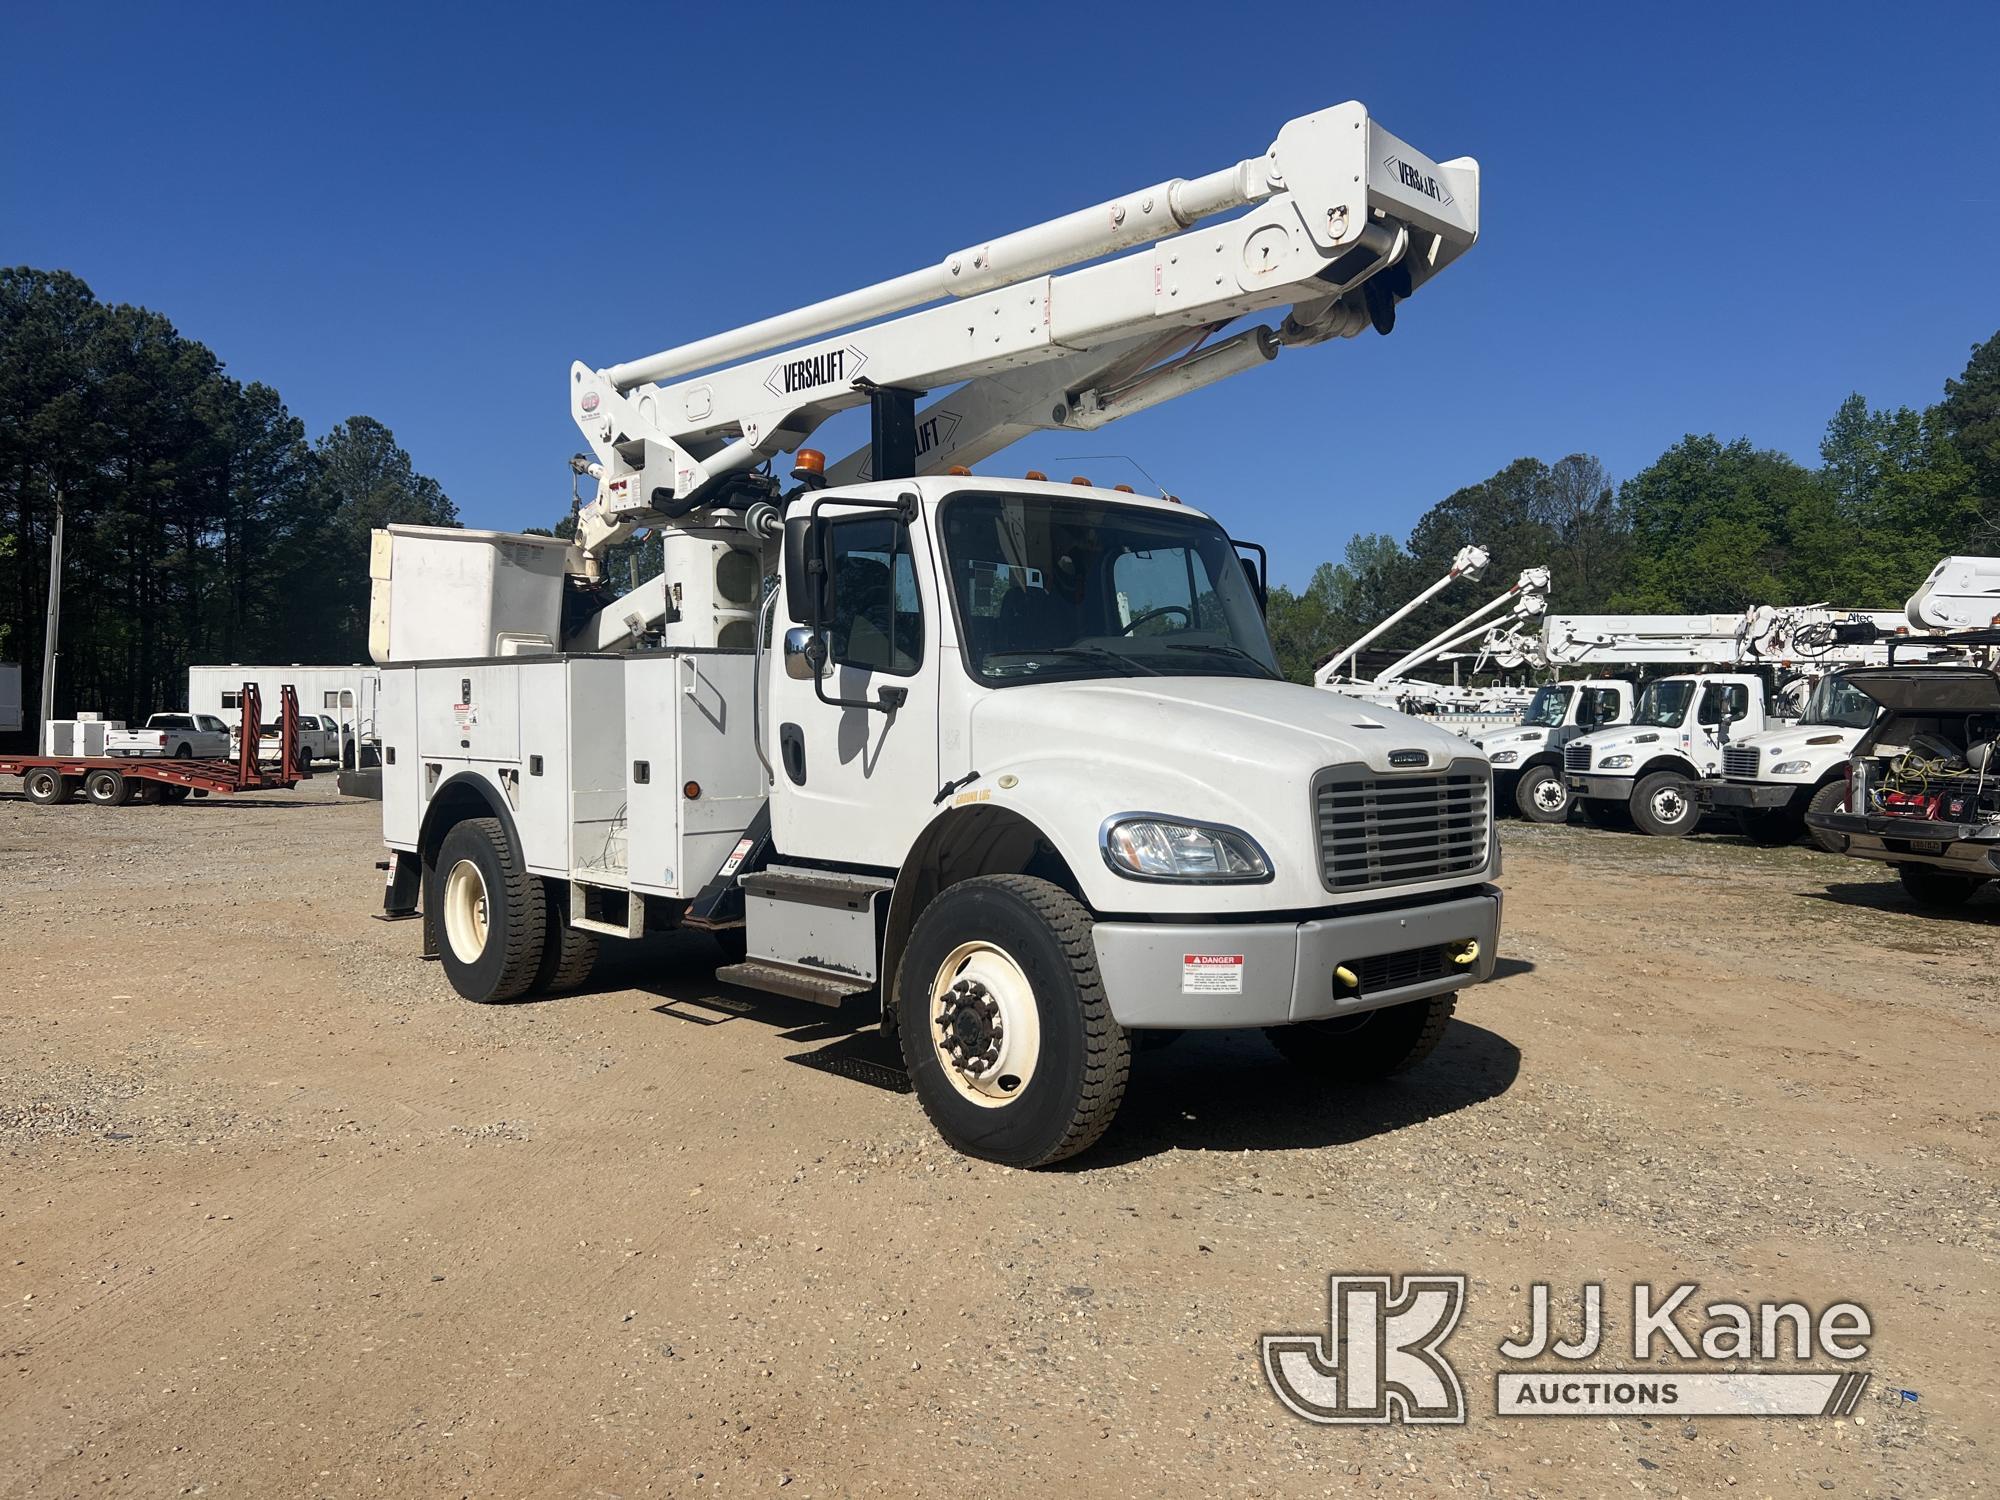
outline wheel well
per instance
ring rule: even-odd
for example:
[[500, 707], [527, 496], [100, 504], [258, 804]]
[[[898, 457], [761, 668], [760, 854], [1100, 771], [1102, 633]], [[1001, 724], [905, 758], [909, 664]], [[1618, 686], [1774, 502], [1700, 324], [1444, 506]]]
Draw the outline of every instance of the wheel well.
[[426, 873], [434, 866], [438, 851], [450, 830], [458, 824], [472, 818], [494, 816], [500, 820], [518, 857], [525, 862], [526, 852], [521, 846], [510, 810], [497, 788], [482, 778], [467, 772], [461, 772], [445, 782], [433, 794], [419, 830], [418, 853]]
[[1646, 776], [1663, 771], [1674, 771], [1694, 780], [1702, 780], [1702, 773], [1688, 761], [1676, 756], [1661, 756], [1649, 761], [1634, 773], [1634, 785]]
[[899, 871], [884, 928], [880, 966], [882, 1007], [885, 1026], [894, 1027], [894, 998], [902, 951], [921, 912], [945, 889], [966, 879], [993, 874], [1026, 874], [1051, 881], [1083, 902], [1082, 889], [1068, 863], [1036, 825], [1016, 812], [988, 805], [953, 811], [934, 821], [919, 838]]
[[1518, 770], [1522, 771], [1539, 766], [1545, 766], [1562, 771], [1562, 756], [1557, 752], [1545, 751], [1536, 754], [1521, 764]]

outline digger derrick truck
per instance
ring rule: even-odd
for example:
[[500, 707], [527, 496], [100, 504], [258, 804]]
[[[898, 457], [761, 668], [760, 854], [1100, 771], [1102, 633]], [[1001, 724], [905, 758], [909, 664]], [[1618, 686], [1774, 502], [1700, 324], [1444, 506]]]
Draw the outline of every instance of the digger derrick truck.
[[[1087, 484], [976, 477], [968, 466], [1033, 430], [1093, 427], [1306, 346], [1393, 326], [1399, 307], [1476, 241], [1479, 171], [1471, 159], [1434, 163], [1348, 104], [1288, 122], [1268, 151], [1197, 179], [1173, 179], [958, 252], [932, 267], [624, 365], [571, 370], [570, 409], [591, 451], [571, 463], [597, 483], [571, 540], [395, 526], [374, 537], [371, 644], [380, 672], [387, 918], [422, 916], [424, 945], [463, 997], [493, 1002], [578, 984], [599, 940], [679, 927], [713, 933], [733, 984], [828, 1005], [871, 1004], [899, 1042], [915, 1094], [942, 1135], [961, 1151], [1023, 1167], [1058, 1160], [1094, 1142], [1118, 1108], [1138, 1031], [1265, 1027], [1282, 1053], [1334, 1083], [1410, 1067], [1436, 1046], [1460, 988], [1492, 976], [1501, 907], [1488, 766], [1463, 740], [1392, 712], [1280, 680], [1262, 621], [1263, 554], [1190, 505]], [[614, 598], [600, 575], [603, 549], [642, 527], [663, 533], [664, 575]], [[835, 411], [867, 407], [869, 445], [835, 463], [801, 445]], [[1227, 334], [1236, 319], [1280, 307], [1283, 319]], [[796, 453], [787, 490], [768, 468], [779, 452]]]

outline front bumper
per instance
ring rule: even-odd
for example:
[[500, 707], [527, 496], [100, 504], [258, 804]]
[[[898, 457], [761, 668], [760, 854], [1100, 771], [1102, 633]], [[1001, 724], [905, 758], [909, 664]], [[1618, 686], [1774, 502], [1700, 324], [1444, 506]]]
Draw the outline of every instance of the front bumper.
[[1846, 836], [1848, 855], [1898, 864], [1923, 863], [1948, 871], [1983, 878], [2000, 875], [2000, 833], [1993, 824], [1978, 825], [1840, 811], [1807, 815], [1808, 826]]
[[[1422, 905], [1288, 922], [1236, 924], [1097, 923], [1093, 930], [1100, 971], [1113, 1016], [1124, 1027], [1208, 1029], [1281, 1025], [1370, 1010], [1449, 992], [1493, 976], [1502, 904], [1499, 888], [1481, 885], [1474, 894]], [[1363, 979], [1360, 989], [1343, 992], [1334, 970], [1344, 964]], [[1468, 942], [1478, 943], [1477, 957], [1463, 965], [1454, 960]]]
[[1567, 773], [1564, 780], [1574, 795], [1587, 800], [1628, 802], [1632, 794], [1633, 780], [1631, 776]]
[[1703, 806], [1713, 808], [1769, 810], [1786, 808], [1808, 788], [1801, 784], [1733, 781], [1717, 779], [1697, 783], [1695, 791]]

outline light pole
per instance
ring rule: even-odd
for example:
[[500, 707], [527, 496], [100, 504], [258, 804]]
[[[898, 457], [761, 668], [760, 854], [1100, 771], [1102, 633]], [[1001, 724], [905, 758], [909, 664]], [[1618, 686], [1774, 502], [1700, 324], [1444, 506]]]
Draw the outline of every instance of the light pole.
[[59, 486], [54, 488], [55, 511], [52, 531], [47, 613], [41, 686], [41, 728], [42, 754], [54, 754], [50, 728], [54, 707], [55, 678], [60, 618], [64, 511], [61, 491]]

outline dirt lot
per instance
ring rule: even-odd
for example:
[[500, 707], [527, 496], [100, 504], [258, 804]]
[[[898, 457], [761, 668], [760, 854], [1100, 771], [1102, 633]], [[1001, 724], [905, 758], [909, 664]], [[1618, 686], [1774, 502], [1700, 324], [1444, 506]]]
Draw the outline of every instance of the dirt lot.
[[[1917, 916], [1871, 868], [1799, 850], [1763, 852], [1717, 836], [1676, 845], [1580, 829], [1507, 828], [1505, 977], [1467, 998], [1444, 1048], [1407, 1080], [1339, 1097], [1306, 1085], [1255, 1036], [1194, 1036], [1140, 1058], [1123, 1115], [1101, 1146], [1062, 1170], [1027, 1175], [964, 1161], [933, 1142], [914, 1102], [869, 1067], [831, 1071], [829, 1060], [874, 1056], [828, 1011], [718, 989], [705, 941], [658, 941], [606, 961], [586, 995], [488, 1010], [456, 1001], [410, 925], [378, 924], [374, 804], [336, 804], [322, 782], [287, 797], [116, 810], [0, 805], [0, 1495], [631, 1495], [705, 1492], [1289, 1495], [1352, 1487], [1413, 1494], [1962, 1494], [2000, 1480], [2000, 1269], [1996, 1269], [1996, 897], [1956, 918]], [[1697, 1280], [1708, 1297], [1860, 1300], [1874, 1316], [1870, 1390], [1851, 1420], [1496, 1419], [1497, 1342], [1523, 1323], [1527, 1284], [1552, 1281], [1565, 1326], [1580, 1282], [1605, 1282], [1611, 1352], [1628, 1354], [1630, 1284]], [[1465, 1271], [1470, 1306], [1449, 1348], [1472, 1403], [1465, 1428], [1318, 1427], [1289, 1416], [1262, 1380], [1259, 1334], [1324, 1329], [1329, 1271]]]

